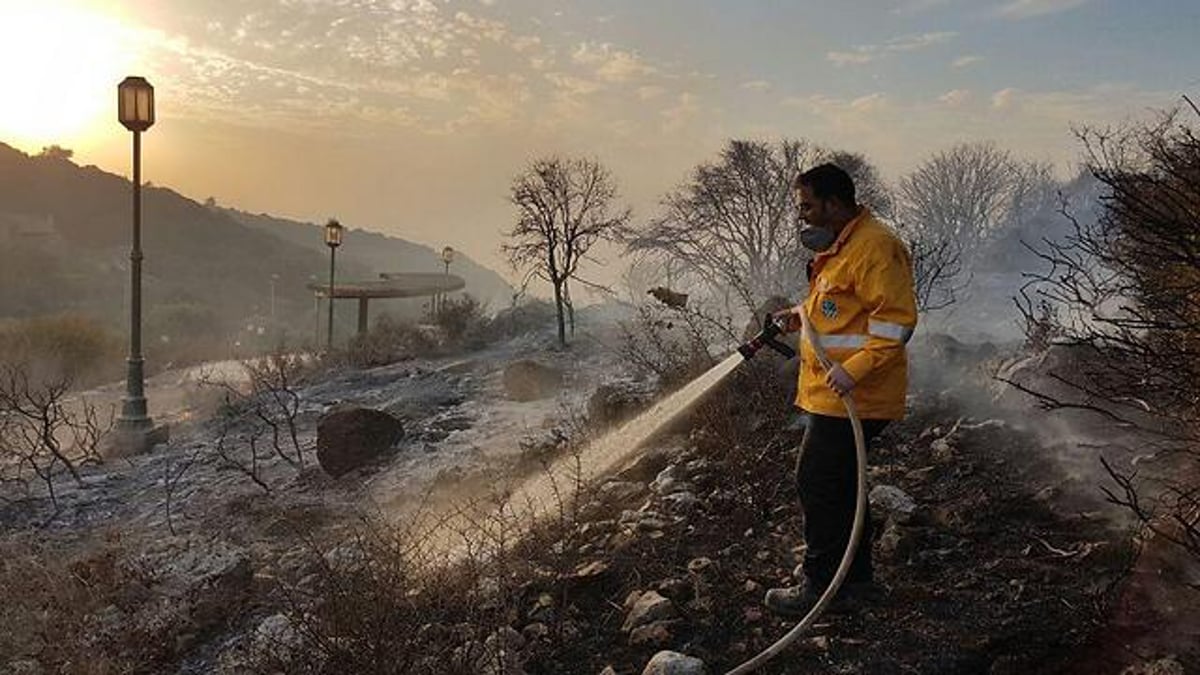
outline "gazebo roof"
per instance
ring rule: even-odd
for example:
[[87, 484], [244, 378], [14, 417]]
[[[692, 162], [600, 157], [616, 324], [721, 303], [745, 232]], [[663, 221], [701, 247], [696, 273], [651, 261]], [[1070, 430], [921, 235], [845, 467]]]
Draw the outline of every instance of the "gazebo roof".
[[[385, 273], [382, 281], [350, 281], [335, 283], [332, 294], [334, 298], [400, 298], [430, 296], [436, 294], [456, 291], [465, 288], [465, 281], [459, 276], [434, 273]], [[306, 287], [322, 297], [327, 297], [329, 293], [329, 284], [311, 283]]]

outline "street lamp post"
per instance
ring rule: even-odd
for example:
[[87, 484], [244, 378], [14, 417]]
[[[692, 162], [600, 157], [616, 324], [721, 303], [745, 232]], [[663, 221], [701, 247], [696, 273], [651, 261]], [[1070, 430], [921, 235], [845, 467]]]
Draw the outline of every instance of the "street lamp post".
[[141, 350], [141, 268], [143, 257], [141, 246], [141, 173], [140, 168], [141, 134], [155, 123], [153, 87], [142, 77], [129, 76], [118, 85], [118, 119], [133, 135], [132, 174], [132, 227], [130, 316], [130, 345], [127, 367], [126, 395], [123, 401], [121, 414], [117, 421], [117, 431], [128, 450], [143, 451], [155, 442], [152, 419], [148, 416], [144, 388], [144, 363]]
[[273, 273], [270, 278], [270, 312], [271, 326], [273, 331], [276, 324], [276, 283], [280, 277], [277, 273]]
[[[449, 267], [455, 256], [455, 250], [449, 246], [445, 246], [442, 250], [440, 256], [444, 264], [444, 274], [448, 277], [448, 273]], [[445, 299], [445, 292], [437, 294], [438, 302], [437, 313], [440, 315], [444, 308]]]
[[328, 314], [327, 351], [332, 351], [334, 318], [333, 307], [335, 271], [335, 257], [337, 247], [341, 245], [344, 228], [336, 219], [330, 219], [325, 226], [325, 242], [330, 249], [330, 260], [329, 287], [327, 296]]

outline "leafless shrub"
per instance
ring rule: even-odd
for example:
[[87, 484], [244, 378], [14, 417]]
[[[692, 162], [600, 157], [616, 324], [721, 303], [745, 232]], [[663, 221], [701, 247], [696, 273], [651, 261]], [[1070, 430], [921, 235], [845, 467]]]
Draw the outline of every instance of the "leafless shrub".
[[656, 376], [662, 387], [669, 389], [688, 381], [712, 367], [717, 361], [715, 351], [722, 351], [736, 340], [729, 318], [716, 317], [711, 311], [701, 308], [671, 308], [648, 304], [638, 306], [635, 320], [620, 323], [620, 350], [625, 359], [639, 371]]
[[[305, 589], [286, 585], [282, 588], [295, 638], [291, 644], [268, 644], [251, 657], [257, 668], [299, 673], [355, 672], [364, 674], [426, 672], [457, 674], [518, 672], [520, 655], [511, 644], [504, 651], [495, 647], [517, 625], [540, 619], [554, 635], [562, 636], [571, 587], [568, 578], [579, 562], [577, 505], [581, 487], [569, 474], [565, 477], [547, 472], [546, 505], [501, 489], [438, 512], [421, 510], [397, 525], [394, 519], [364, 518], [354, 534], [326, 552], [313, 542], [308, 547], [318, 585]], [[530, 617], [526, 608], [543, 606], [537, 599], [546, 592], [556, 598], [544, 616]]]
[[104, 417], [95, 405], [84, 399], [70, 397], [72, 378], [63, 372], [42, 372], [29, 362], [0, 364], [0, 469], [9, 480], [24, 481], [26, 469], [42, 481], [53, 504], [58, 507], [55, 480], [64, 470], [79, 486], [84, 484], [78, 467], [88, 461], [101, 462], [100, 441], [112, 426], [112, 410]]
[[477, 299], [469, 294], [465, 294], [461, 297], [448, 299], [440, 306], [434, 322], [441, 330], [449, 347], [481, 347], [488, 339], [488, 319], [485, 306]]
[[355, 368], [368, 368], [386, 365], [419, 356], [435, 354], [438, 349], [438, 337], [410, 322], [399, 321], [387, 315], [381, 315], [366, 334], [355, 335], [344, 347], [329, 354], [322, 360], [324, 364], [331, 367], [348, 366]]
[[[305, 442], [301, 440], [300, 423], [300, 389], [313, 364], [307, 355], [290, 351], [282, 345], [265, 356], [241, 360], [240, 365], [247, 379], [244, 386], [220, 377], [202, 376], [202, 386], [222, 392], [223, 402], [216, 414], [218, 429], [214, 450], [222, 466], [240, 472], [266, 492], [270, 492], [271, 488], [264, 471], [273, 459], [279, 459], [297, 471], [306, 468]], [[166, 482], [168, 505], [174, 484], [191, 465], [192, 461], [186, 461], [176, 468], [180, 476]]]
[[124, 623], [125, 613], [149, 595], [153, 580], [141, 569], [130, 563], [123, 543], [114, 535], [88, 542], [82, 554], [65, 550], [27, 534], [0, 542], [0, 594], [6, 601], [0, 604], [0, 652], [8, 665], [21, 660], [33, 661], [47, 672], [85, 675], [153, 670], [165, 667], [163, 644]]
[[1084, 409], [1142, 432], [1141, 462], [1130, 469], [1104, 461], [1118, 489], [1108, 493], [1112, 501], [1128, 508], [1150, 528], [1200, 557], [1200, 451], [1196, 451], [1200, 436], [1200, 240], [1200, 138], [1173, 112], [1152, 123], [1111, 130], [1082, 129], [1078, 134], [1086, 150], [1091, 173], [1104, 188], [1099, 216], [1094, 222], [1071, 219], [1074, 232], [1062, 241], [1043, 240], [1034, 250], [1049, 269], [1031, 275], [1018, 300], [1031, 340], [1045, 334], [1055, 334], [1055, 344], [1074, 355], [1069, 368], [1045, 374], [1052, 386], [1009, 382], [1034, 396], [1047, 409]]
[[551, 303], [538, 299], [526, 299], [519, 297], [514, 299], [513, 305], [498, 312], [492, 319], [488, 327], [489, 333], [498, 338], [510, 338], [525, 334], [539, 331], [554, 321], [555, 309]]

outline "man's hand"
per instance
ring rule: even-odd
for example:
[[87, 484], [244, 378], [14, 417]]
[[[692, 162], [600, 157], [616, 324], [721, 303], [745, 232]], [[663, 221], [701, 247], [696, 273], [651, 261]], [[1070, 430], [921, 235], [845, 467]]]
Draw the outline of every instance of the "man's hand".
[[845, 396], [855, 387], [856, 383], [854, 379], [843, 369], [841, 365], [835, 363], [830, 370], [826, 373], [825, 383], [840, 396]]
[[782, 319], [785, 332], [795, 332], [801, 330], [802, 327], [801, 314], [804, 310], [803, 304], [798, 304], [794, 306], [777, 311], [772, 313], [772, 318], [778, 321]]

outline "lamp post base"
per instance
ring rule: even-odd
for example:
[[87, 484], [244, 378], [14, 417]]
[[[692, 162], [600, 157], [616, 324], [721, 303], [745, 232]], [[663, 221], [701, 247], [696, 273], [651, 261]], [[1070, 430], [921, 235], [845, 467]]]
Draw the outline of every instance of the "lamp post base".
[[143, 454], [150, 451], [155, 445], [165, 443], [169, 440], [169, 425], [163, 424], [156, 426], [149, 417], [135, 418], [120, 417], [117, 421], [111, 436], [110, 451], [111, 456], [119, 457]]

